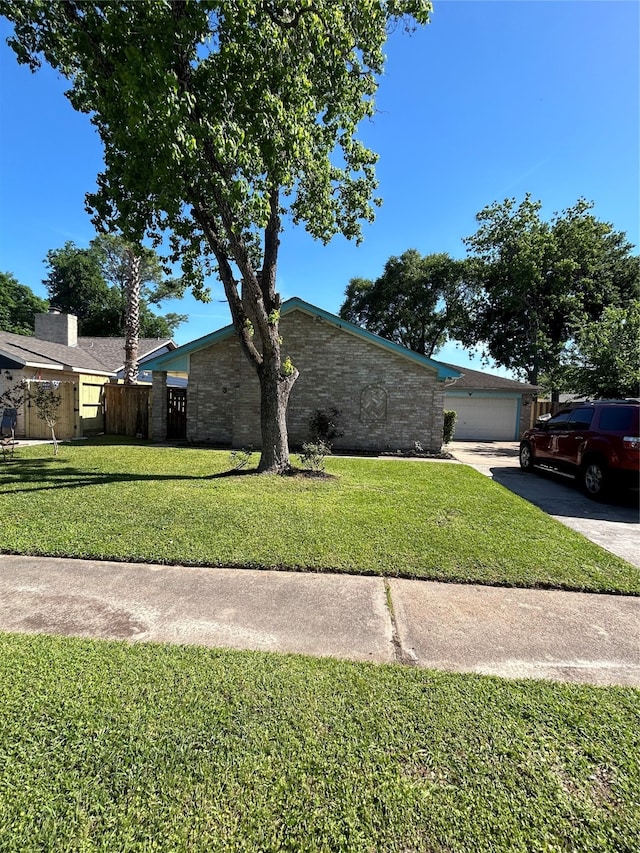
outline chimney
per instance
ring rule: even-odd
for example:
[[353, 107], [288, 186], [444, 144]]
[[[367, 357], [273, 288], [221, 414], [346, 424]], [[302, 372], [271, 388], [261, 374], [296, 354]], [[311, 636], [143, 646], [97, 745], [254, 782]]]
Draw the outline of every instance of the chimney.
[[35, 337], [41, 340], [65, 345], [71, 347], [77, 347], [77, 318], [75, 315], [63, 314], [55, 309], [50, 309], [47, 314], [35, 314]]

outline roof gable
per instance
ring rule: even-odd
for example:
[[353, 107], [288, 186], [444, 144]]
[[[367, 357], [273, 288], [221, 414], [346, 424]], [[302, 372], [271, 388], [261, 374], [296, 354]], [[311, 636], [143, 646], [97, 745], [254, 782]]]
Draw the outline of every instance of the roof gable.
[[[285, 316], [295, 311], [301, 311], [311, 316], [320, 318], [331, 325], [347, 333], [352, 334], [369, 343], [418, 363], [437, 372], [438, 380], [454, 379], [462, 375], [460, 370], [422, 355], [365, 330], [333, 314], [304, 301], [296, 296], [284, 302], [281, 309], [281, 316]], [[146, 365], [146, 369], [164, 371], [188, 371], [188, 357], [195, 352], [223, 341], [235, 335], [234, 325], [229, 325], [178, 348], [174, 351], [150, 360]]]

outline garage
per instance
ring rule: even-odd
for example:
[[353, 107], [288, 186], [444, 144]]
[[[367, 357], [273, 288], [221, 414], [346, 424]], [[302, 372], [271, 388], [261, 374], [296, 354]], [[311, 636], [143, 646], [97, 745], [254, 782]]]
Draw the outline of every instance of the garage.
[[462, 376], [449, 385], [445, 394], [445, 409], [454, 410], [458, 414], [454, 440], [471, 441], [513, 441], [518, 439], [523, 431], [529, 426], [530, 405], [539, 390], [537, 386], [459, 366], [447, 365], [461, 372]]
[[514, 441], [517, 437], [519, 414], [518, 398], [511, 398], [480, 396], [451, 396], [447, 394], [445, 398], [445, 407], [457, 413], [455, 440]]

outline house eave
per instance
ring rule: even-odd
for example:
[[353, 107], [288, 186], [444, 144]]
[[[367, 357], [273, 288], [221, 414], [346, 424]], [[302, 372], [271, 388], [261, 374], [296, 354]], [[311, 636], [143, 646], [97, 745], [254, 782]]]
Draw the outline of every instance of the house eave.
[[111, 377], [116, 376], [115, 372], [83, 367], [76, 367], [66, 366], [62, 369], [66, 372], [70, 372], [80, 374], [85, 374], [98, 376]]
[[62, 364], [55, 362], [41, 362], [34, 360], [26, 360], [15, 356], [0, 352], [0, 366], [5, 367], [5, 360], [13, 363], [13, 369], [38, 369], [63, 370], [66, 368]]

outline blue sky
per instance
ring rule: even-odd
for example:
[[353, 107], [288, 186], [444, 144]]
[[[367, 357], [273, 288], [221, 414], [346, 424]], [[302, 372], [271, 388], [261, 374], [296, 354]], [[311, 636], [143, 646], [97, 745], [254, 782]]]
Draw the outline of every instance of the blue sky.
[[[377, 278], [387, 258], [414, 247], [424, 254], [443, 251], [464, 258], [462, 238], [476, 231], [475, 214], [489, 203], [509, 197], [522, 198], [527, 191], [542, 202], [545, 216], [569, 206], [582, 196], [595, 202], [595, 215], [625, 232], [636, 246], [640, 241], [640, 54], [640, 4], [634, 0], [492, 0], [436, 0], [431, 24], [410, 36], [397, 32], [388, 40], [386, 72], [377, 95], [377, 116], [361, 126], [361, 137], [381, 156], [377, 172], [384, 203], [360, 246], [336, 237], [326, 248], [299, 229], [287, 229], [282, 237], [278, 280], [282, 297], [298, 296], [331, 312], [338, 311], [351, 277]], [[83, 248], [95, 236], [84, 207], [84, 193], [93, 189], [101, 164], [101, 146], [87, 117], [74, 112], [63, 95], [66, 82], [46, 67], [34, 75], [18, 64], [4, 41], [10, 27], [2, 20], [0, 34], [0, 270], [9, 272], [44, 297], [45, 253], [71, 240]], [[189, 314], [190, 320], [175, 332], [178, 344], [190, 341], [230, 321], [220, 284], [211, 280], [213, 302], [204, 305], [192, 299], [163, 303], [162, 310]], [[480, 361], [450, 343], [435, 358], [480, 368]]]

